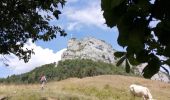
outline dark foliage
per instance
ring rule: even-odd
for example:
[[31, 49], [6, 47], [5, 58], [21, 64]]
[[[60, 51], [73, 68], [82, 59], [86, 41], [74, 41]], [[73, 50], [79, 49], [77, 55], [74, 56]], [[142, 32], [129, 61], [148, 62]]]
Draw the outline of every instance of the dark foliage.
[[61, 13], [58, 9], [59, 4], [61, 4], [61, 6], [64, 6], [65, 2], [65, 0], [0, 0], [0, 54], [4, 55], [12, 53], [19, 57], [20, 59], [24, 59], [25, 63], [26, 62], [30, 59], [31, 55], [33, 52], [33, 50], [25, 49], [23, 47], [26, 42], [30, 39], [34, 42], [38, 40], [48, 41], [54, 38], [56, 38], [56, 33], [60, 33], [61, 36], [65, 36], [67, 34], [61, 28], [57, 26], [53, 26], [49, 25], [49, 21], [53, 19], [58, 19]]
[[[119, 45], [126, 48], [126, 54], [125, 52], [123, 56], [122, 54], [124, 53], [116, 53], [115, 56], [120, 57], [121, 57], [120, 61], [118, 64], [119, 66], [121, 62], [125, 61], [127, 62], [126, 67], [127, 65], [126, 71], [129, 72], [129, 62], [133, 65], [137, 65], [141, 63], [148, 63], [148, 64], [143, 71], [143, 74], [145, 78], [150, 78], [156, 73], [159, 71], [160, 66], [165, 64], [170, 66], [170, 0], [101, 0], [101, 6], [103, 11], [104, 11], [103, 15], [106, 20], [106, 24], [110, 27], [113, 28], [111, 27], [117, 26], [119, 33], [118, 40], [117, 40]], [[155, 26], [151, 26], [150, 24], [153, 23], [159, 23]], [[160, 59], [160, 56], [164, 57], [166, 59]]]

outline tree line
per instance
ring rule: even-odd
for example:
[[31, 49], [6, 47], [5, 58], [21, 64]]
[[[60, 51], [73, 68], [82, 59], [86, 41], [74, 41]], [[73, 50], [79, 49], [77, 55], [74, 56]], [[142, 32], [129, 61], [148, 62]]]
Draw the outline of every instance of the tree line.
[[43, 65], [43, 66], [35, 68], [35, 69], [27, 73], [22, 74], [18, 75], [13, 75], [3, 79], [0, 79], [0, 83], [11, 83], [22, 84], [39, 83], [39, 79], [42, 74], [45, 74], [47, 78], [47, 81], [53, 81], [53, 80], [57, 81], [65, 79], [72, 77], [76, 77], [80, 78], [93, 76], [109, 74], [112, 75], [116, 74], [121, 75], [134, 75], [132, 70], [132, 73], [127, 73], [125, 72], [123, 67], [117, 67], [114, 65], [102, 62], [95, 62], [91, 60], [85, 59], [80, 60], [78, 59], [74, 59], [76, 60], [71, 60], [59, 61], [58, 65], [56, 67], [55, 63]]

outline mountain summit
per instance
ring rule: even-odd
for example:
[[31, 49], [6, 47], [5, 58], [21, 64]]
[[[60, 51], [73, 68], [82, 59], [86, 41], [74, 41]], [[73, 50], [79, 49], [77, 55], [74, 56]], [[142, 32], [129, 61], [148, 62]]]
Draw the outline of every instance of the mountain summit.
[[67, 50], [64, 53], [63, 51], [62, 60], [69, 59], [90, 59], [94, 61], [100, 61], [108, 63], [115, 64], [114, 53], [116, 50], [113, 49], [111, 45], [107, 44], [105, 41], [96, 39], [96, 38], [91, 37], [88, 37], [84, 38], [82, 40], [78, 40], [75, 38], [70, 39], [68, 42]]

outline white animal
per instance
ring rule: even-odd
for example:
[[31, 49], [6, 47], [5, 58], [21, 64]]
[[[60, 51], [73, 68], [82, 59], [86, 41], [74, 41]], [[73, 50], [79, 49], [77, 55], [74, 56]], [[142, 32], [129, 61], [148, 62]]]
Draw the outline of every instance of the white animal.
[[156, 100], [154, 99], [153, 99], [151, 94], [148, 88], [146, 87], [144, 87], [140, 85], [132, 84], [131, 86], [130, 84], [130, 88], [129, 86], [131, 94], [134, 96], [134, 100], [135, 98], [135, 96], [142, 97], [143, 99], [144, 100]]

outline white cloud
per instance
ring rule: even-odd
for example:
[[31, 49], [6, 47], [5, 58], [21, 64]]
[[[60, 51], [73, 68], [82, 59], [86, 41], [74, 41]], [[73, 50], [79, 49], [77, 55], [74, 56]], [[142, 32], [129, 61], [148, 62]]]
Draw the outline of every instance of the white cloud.
[[77, 29], [77, 27], [82, 26], [87, 26], [92, 27], [90, 26], [95, 26], [102, 29], [106, 29], [107, 28], [105, 24], [103, 23], [105, 23], [105, 19], [104, 19], [102, 14], [104, 13], [101, 10], [100, 2], [99, 0], [95, 0], [93, 1], [86, 1], [89, 3], [84, 3], [84, 7], [74, 6], [65, 6], [63, 13], [65, 17], [69, 20], [69, 23], [67, 29], [70, 30]]
[[67, 0], [67, 3], [74, 3], [78, 1], [79, 0]]
[[8, 56], [5, 57], [8, 59], [9, 68], [10, 68], [12, 72], [11, 74], [18, 74], [28, 72], [36, 67], [38, 67], [42, 65], [51, 63], [55, 62], [59, 62], [57, 61], [61, 60], [61, 54], [67, 49], [63, 49], [55, 53], [54, 51], [53, 53], [53, 50], [47, 48], [43, 48], [34, 44], [34, 43], [29, 42], [29, 43], [24, 46], [28, 48], [33, 48], [35, 53], [35, 55], [32, 55], [32, 56], [28, 63], [24, 63], [24, 61], [23, 60], [19, 60], [16, 56], [12, 54]]
[[155, 0], [150, 0], [150, 3], [153, 4], [154, 4]]
[[82, 27], [76, 22], [71, 22], [73, 23], [69, 23], [67, 28], [69, 31], [76, 30], [74, 29], [78, 30]]

